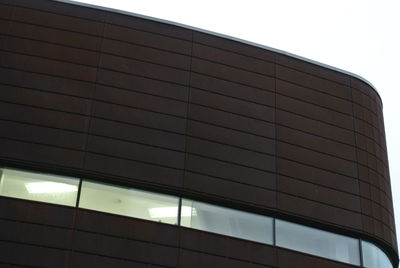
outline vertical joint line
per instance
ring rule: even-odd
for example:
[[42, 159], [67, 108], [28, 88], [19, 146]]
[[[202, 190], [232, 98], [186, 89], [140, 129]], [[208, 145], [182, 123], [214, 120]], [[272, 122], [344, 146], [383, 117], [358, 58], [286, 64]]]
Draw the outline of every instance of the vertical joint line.
[[182, 197], [179, 197], [178, 208], [178, 213], [177, 217], [178, 215], [177, 224], [179, 226], [181, 226], [181, 222], [182, 206]]
[[274, 216], [273, 221], [273, 227], [272, 225], [273, 231], [273, 246], [276, 246], [276, 219]]
[[[195, 31], [191, 30], [191, 41], [190, 60], [189, 71], [188, 92], [187, 101], [186, 116], [186, 120], [184, 140], [184, 159], [182, 176], [181, 189], [183, 189], [185, 184], [186, 164], [188, 156], [187, 150], [188, 146], [188, 140], [187, 136], [188, 132], [188, 125], [190, 108], [191, 92], [192, 67], [193, 51], [194, 36], [194, 32]], [[179, 251], [177, 255], [177, 266], [181, 266], [180, 261], [181, 263], [181, 240], [182, 232], [181, 228], [178, 228], [178, 249]], [[181, 212], [182, 204], [182, 196], [179, 197], [178, 220], [178, 226], [181, 226], [181, 216], [182, 210]]]
[[105, 28], [107, 24], [107, 23], [106, 19], [108, 15], [104, 12], [103, 22], [103, 26], [100, 43], [98, 49], [99, 49], [98, 53], [99, 53], [96, 69], [96, 73], [95, 80], [93, 83], [94, 85], [93, 92], [90, 99], [89, 115], [87, 116], [89, 117], [87, 129], [86, 138], [84, 146], [84, 154], [82, 162], [82, 168], [84, 168], [86, 164], [87, 156], [87, 151], [89, 140], [89, 138], [92, 126], [92, 122], [94, 106], [95, 99], [97, 88], [99, 74], [99, 70], [102, 58], [103, 50], [103, 45], [105, 37]]
[[[86, 163], [87, 155], [87, 150], [89, 141], [89, 137], [91, 129], [93, 112], [93, 108], [94, 104], [93, 104], [96, 92], [97, 86], [99, 69], [102, 56], [102, 50], [103, 46], [105, 29], [106, 25], [106, 19], [107, 15], [104, 11], [104, 16], [102, 19], [103, 27], [102, 32], [99, 49], [99, 56], [97, 64], [96, 75], [95, 79], [94, 84], [93, 92], [90, 100], [89, 117], [86, 135], [86, 138], [84, 146], [84, 155], [81, 163], [81, 167], [84, 168]], [[80, 178], [75, 209], [73, 215], [73, 219], [71, 229], [71, 234], [66, 257], [65, 267], [71, 267], [70, 257], [73, 250], [73, 244], [75, 236], [75, 229], [77, 213], [77, 208], [79, 205], [81, 191], [82, 183], [82, 179]]]
[[80, 178], [79, 181], [77, 196], [75, 207], [78, 208], [79, 206], [80, 199], [82, 186], [82, 178]]
[[[354, 144], [355, 156], [357, 175], [357, 180], [359, 195], [360, 216], [361, 222], [361, 229], [365, 228], [364, 227], [363, 222], [362, 199], [360, 180], [360, 166], [358, 156], [358, 147], [357, 138], [355, 110], [355, 104], [353, 96], [353, 89], [352, 80], [350, 77], [349, 86], [350, 94], [351, 98], [352, 114], [353, 128]], [[363, 266], [363, 261], [362, 246], [361, 239], [359, 239], [360, 265], [362, 268]], [[368, 180], [369, 182], [369, 178], [367, 178]]]
[[[277, 172], [278, 174], [277, 165], [278, 160], [277, 153], [277, 147], [278, 149], [277, 142], [277, 60], [276, 53], [273, 54], [274, 64], [274, 125], [273, 123], [274, 129], [274, 139], [275, 145], [274, 143], [275, 155], [275, 208], [279, 207], [278, 206], [278, 179]], [[277, 218], [273, 217], [273, 246], [276, 247], [276, 219]], [[274, 250], [275, 258], [275, 263], [278, 267], [279, 265], [279, 258], [277, 250]]]
[[362, 245], [362, 241], [363, 240], [359, 239], [359, 249], [360, 265], [362, 267], [364, 267], [363, 260], [363, 256]]
[[182, 184], [182, 188], [183, 187], [186, 168], [186, 164], [188, 155], [187, 150], [188, 144], [188, 140], [187, 136], [188, 132], [188, 125], [190, 108], [191, 94], [191, 86], [192, 68], [193, 48], [194, 37], [194, 33], [195, 32], [191, 31], [191, 42], [190, 59], [189, 72], [188, 91], [187, 101], [186, 116], [185, 133], [184, 137], [185, 141], [184, 155], [185, 154], [183, 166]]

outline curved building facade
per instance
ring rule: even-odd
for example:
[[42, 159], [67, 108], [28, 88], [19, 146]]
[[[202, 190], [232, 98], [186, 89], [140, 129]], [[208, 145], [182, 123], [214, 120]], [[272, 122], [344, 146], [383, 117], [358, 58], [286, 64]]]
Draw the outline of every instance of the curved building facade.
[[360, 77], [279, 51], [190, 28], [119, 11], [54, 1], [0, 0], [0, 239], [0, 264], [6, 267], [285, 267], [398, 267], [398, 257], [381, 100], [374, 88]]

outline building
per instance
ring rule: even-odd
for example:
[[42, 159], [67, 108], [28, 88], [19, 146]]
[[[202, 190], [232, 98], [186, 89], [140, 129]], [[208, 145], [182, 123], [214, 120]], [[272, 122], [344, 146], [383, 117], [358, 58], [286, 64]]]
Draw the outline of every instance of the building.
[[0, 265], [4, 267], [251, 267], [398, 267], [398, 256], [380, 95], [366, 80], [351, 74], [279, 51], [190, 28], [122, 12], [69, 3], [40, 0], [0, 0], [0, 162], [1, 166], [0, 205]]

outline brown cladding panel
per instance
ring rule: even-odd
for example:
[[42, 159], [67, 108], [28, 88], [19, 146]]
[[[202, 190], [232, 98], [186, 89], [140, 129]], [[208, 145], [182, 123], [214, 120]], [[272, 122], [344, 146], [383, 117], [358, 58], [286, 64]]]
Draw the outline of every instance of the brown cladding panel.
[[189, 73], [185, 71], [160, 65], [126, 58], [107, 54], [103, 54], [100, 61], [99, 68], [120, 72], [128, 74], [146, 77], [151, 79], [165, 81], [175, 83], [182, 85], [187, 85], [189, 80]]
[[90, 116], [90, 107], [91, 103], [90, 100], [76, 97], [38, 90], [34, 90], [26, 88], [6, 85], [1, 86], [0, 96], [1, 100], [6, 102], [42, 108], [76, 114], [80, 114]]
[[6, 20], [10, 20], [12, 17], [13, 11], [15, 6], [5, 5], [5, 3], [0, 3], [0, 18]]
[[373, 112], [372, 105], [370, 98], [368, 96], [358, 89], [352, 87], [351, 91], [352, 93], [352, 99], [354, 103], [359, 105]]
[[4, 220], [0, 219], [0, 227], [2, 231], [0, 233], [0, 241], [8, 241], [13, 243], [24, 244], [29, 244], [36, 245], [44, 247], [49, 247], [63, 249], [67, 249], [69, 245], [71, 231], [68, 229], [38, 224], [27, 223], [23, 222], [17, 222], [8, 220]]
[[107, 38], [123, 41], [130, 43], [135, 44], [156, 48], [172, 52], [188, 55], [190, 55], [191, 51], [191, 42], [170, 37], [143, 31], [121, 26], [110, 24], [106, 24], [104, 28], [104, 37]]
[[393, 212], [390, 205], [385, 205], [392, 201], [385, 201], [387, 194], [385, 183], [388, 179], [387, 166], [386, 145], [384, 139], [384, 127], [380, 119], [382, 112], [381, 102], [376, 92], [371, 91], [369, 87], [357, 79], [352, 78], [351, 81], [354, 104], [355, 127], [357, 140], [358, 155], [363, 157], [358, 157], [359, 161], [358, 169], [362, 171], [360, 175], [360, 180], [363, 180], [363, 185], [368, 186], [370, 194], [368, 199], [369, 207], [363, 211], [363, 222], [364, 230], [384, 240], [396, 248], [394, 229], [393, 218]]
[[[6, 41], [8, 37], [1, 35], [1, 31], [0, 33], [0, 49], [3, 49], [6, 45]], [[1, 22], [0, 20], [0, 28], [2, 27], [6, 27], [8, 26], [4, 26]]]
[[0, 67], [0, 83], [5, 84], [16, 86], [41, 90], [66, 95], [76, 96], [84, 98], [88, 98], [92, 96], [95, 86], [93, 83], [81, 81], [74, 80], [58, 77], [56, 77], [44, 74], [32, 73], [19, 70], [14, 70]]
[[[375, 90], [371, 90], [371, 86], [357, 78], [353, 77], [351, 77], [351, 87], [356, 90], [357, 90], [363, 94], [367, 97], [368, 97], [369, 101], [368, 103], [371, 105], [371, 109], [373, 107], [372, 105], [378, 103], [376, 102], [380, 102], [377, 93], [376, 94]], [[375, 108], [372, 110], [376, 110], [376, 108]]]
[[[213, 142], [201, 139], [200, 138], [208, 138], [202, 133], [210, 133], [210, 127], [215, 129], [216, 127], [211, 125], [209, 126], [203, 123], [190, 121], [188, 128], [188, 133], [200, 137], [196, 138], [187, 138], [187, 152], [194, 155], [188, 157], [186, 161], [186, 168], [189, 170], [223, 178], [250, 185], [257, 185], [267, 187], [273, 187], [274, 177], [271, 172], [275, 171], [275, 157], [271, 155], [263, 154], [259, 152], [246, 150], [238, 147], [234, 140], [227, 137], [226, 139], [222, 138], [223, 132], [218, 132], [220, 142]], [[184, 183], [191, 186], [187, 187], [193, 188], [193, 177], [201, 178], [206, 176], [196, 175], [188, 172]], [[239, 185], [236, 183], [232, 183], [215, 178], [211, 180], [221, 181], [221, 186], [232, 184], [232, 195], [238, 198], [234, 188]], [[268, 147], [264, 149], [269, 150], [272, 154], [274, 151], [274, 143], [270, 142]], [[229, 133], [234, 131], [221, 128], [229, 137]], [[269, 139], [258, 137], [258, 139], [269, 141]], [[243, 135], [252, 136], [248, 134], [241, 134]], [[192, 127], [197, 125], [197, 129]], [[273, 204], [268, 204], [268, 206], [273, 206]], [[242, 199], [249, 199], [244, 197]], [[228, 142], [231, 139], [231, 143]]]
[[230, 51], [248, 56], [261, 59], [266, 61], [273, 62], [275, 61], [276, 54], [268, 50], [260, 48], [255, 47], [244, 43], [238, 42], [221, 37], [205, 33], [193, 31], [193, 42], [203, 44], [213, 47]]
[[275, 137], [275, 131], [273, 123], [268, 122], [259, 120], [214, 109], [207, 107], [202, 106], [195, 104], [190, 104], [188, 116], [189, 119], [194, 120], [213, 125], [219, 126], [252, 134], [268, 138], [272, 138]]
[[320, 185], [335, 189], [341, 191], [359, 195], [359, 187], [358, 180], [353, 178], [329, 171], [297, 162], [285, 159], [277, 158], [277, 173], [283, 175], [292, 177], [318, 185]]
[[368, 216], [362, 215], [362, 217], [363, 231], [369, 233], [370, 235], [374, 235], [374, 225], [373, 218]]
[[5, 47], [5, 49], [15, 52], [46, 58], [69, 62], [97, 67], [99, 59], [100, 54], [97, 52], [75, 48], [39, 41], [10, 36], [7, 40]]
[[192, 66], [191, 68], [192, 72], [203, 74], [233, 82], [246, 85], [265, 90], [274, 90], [275, 85], [273, 77], [266, 76], [251, 72], [228, 66], [217, 63], [196, 58], [192, 58]]
[[237, 259], [241, 261], [254, 263], [270, 267], [275, 266], [275, 248], [271, 246], [262, 244], [224, 236], [211, 234], [206, 232], [183, 228], [181, 232], [180, 247], [188, 250], [201, 252], [205, 254], [216, 255], [227, 258]]
[[13, 19], [17, 21], [32, 24], [55, 28], [76, 32], [78, 32], [90, 35], [101, 36], [103, 29], [103, 24], [101, 23], [86, 19], [83, 19], [75, 17], [62, 15], [38, 10], [19, 7], [16, 7], [13, 13]]
[[159, 64], [187, 70], [190, 68], [190, 57], [185, 55], [180, 54], [152, 48], [141, 45], [110, 39], [104, 38], [102, 45], [102, 52], [117, 55], [122, 57], [134, 59], [141, 60], [148, 62], [155, 63]]
[[106, 87], [100, 85], [96, 87], [94, 98], [101, 101], [117, 104], [122, 104], [120, 105], [131, 107], [163, 113], [182, 117], [186, 117], [187, 108], [187, 104], [184, 102], [152, 95], [145, 94], [138, 92], [128, 90], [124, 90], [110, 87]]
[[307, 149], [298, 145], [294, 145], [283, 142], [277, 142], [277, 156], [283, 158], [290, 160], [299, 162], [313, 167], [320, 168], [347, 176], [357, 178], [357, 167], [356, 163], [351, 161], [332, 156], [322, 153]]
[[360, 212], [360, 199], [358, 196], [321, 186], [295, 179], [282, 176], [277, 176], [277, 191], [293, 195], [299, 197], [318, 202], [342, 208], [356, 212]]
[[275, 67], [273, 63], [264, 61], [234, 53], [215, 48], [209, 46], [205, 46], [200, 44], [194, 43], [192, 55], [197, 58], [202, 58], [210, 61], [217, 62], [222, 64], [231, 66], [246, 70], [257, 73], [272, 76], [274, 76], [274, 69]]
[[355, 130], [358, 134], [359, 133], [369, 139], [373, 140], [374, 135], [373, 132], [373, 127], [362, 120], [357, 118], [355, 118], [354, 122], [355, 126]]
[[77, 132], [41, 126], [29, 125], [22, 123], [3, 120], [0, 120], [1, 137], [4, 138], [10, 139], [41, 144], [45, 144], [53, 146], [72, 149], [79, 150], [84, 150], [86, 142], [86, 134]]
[[115, 268], [133, 268], [131, 267], [140, 268], [147, 268], [152, 267], [150, 268], [162, 267], [160, 266], [156, 266], [145, 263], [136, 262], [117, 258], [113, 257], [99, 256], [101, 255], [79, 252], [72, 252], [69, 257], [69, 266], [67, 267], [74, 268], [85, 268], [89, 267], [104, 268], [114, 267]]
[[140, 30], [144, 32], [149, 32], [157, 34], [162, 36], [166, 36], [184, 40], [191, 41], [192, 39], [192, 31], [181, 27], [158, 22], [139, 17], [129, 16], [113, 13], [108, 13], [106, 19], [106, 23], [118, 25], [129, 28]]
[[278, 109], [282, 110], [303, 116], [339, 127], [350, 130], [350, 131], [354, 129], [353, 122], [353, 118], [348, 115], [322, 107], [312, 104], [308, 103], [292, 98], [277, 94], [276, 105]]
[[77, 48], [97, 51], [100, 50], [101, 42], [101, 38], [98, 36], [94, 36], [81, 33], [77, 32], [72, 32], [40, 25], [34, 25], [21, 22], [13, 21], [11, 27], [10, 34], [14, 36], [36, 40], [44, 42], [52, 43]]
[[89, 118], [86, 116], [69, 113], [61, 112], [48, 109], [38, 108], [30, 106], [1, 102], [0, 111], [0, 118], [6, 120], [10, 120], [14, 121], [28, 124], [32, 124], [68, 130], [80, 132], [87, 132], [88, 127], [89, 123]]
[[354, 116], [358, 118], [363, 120], [376, 128], [378, 127], [378, 116], [374, 113], [365, 107], [359, 104], [355, 103], [353, 105], [354, 112]]
[[377, 219], [373, 219], [374, 229], [374, 234], [382, 240], [384, 239], [383, 224], [378, 220]]
[[133, 161], [137, 161], [151, 165], [157, 165], [165, 167], [170, 167], [176, 169], [183, 169], [184, 161], [184, 153], [179, 152], [131, 142], [91, 135], [88, 139], [87, 150], [89, 152], [110, 156], [118, 158], [128, 159]]
[[[63, 267], [64, 265], [65, 259], [68, 252], [63, 250], [58, 249], [32, 245], [15, 243], [10, 242], [0, 241], [0, 250], [2, 253], [0, 259], [0, 263], [21, 265], [27, 267], [37, 267], [46, 268]], [[45, 258], [42, 256], [46, 256]]]
[[133, 125], [128, 123], [124, 123], [101, 119], [99, 118], [92, 118], [91, 125], [91, 133], [95, 135], [118, 139], [127, 141], [134, 142], [141, 144], [146, 144], [158, 147], [180, 151], [185, 151], [185, 140], [184, 135], [180, 134], [163, 131], [150, 128]]
[[262, 104], [269, 106], [275, 106], [275, 93], [272, 91], [267, 91], [229, 81], [205, 75], [195, 73], [191, 73], [191, 87], [201, 89], [223, 95], [228, 96], [242, 100], [251, 102], [249, 106], [253, 103]]
[[[52, 1], [2, 0], [0, 12], [1, 24], [0, 91], [1, 163], [5, 165], [64, 174], [80, 175], [104, 181], [152, 189], [253, 211], [323, 226], [371, 239], [393, 253], [397, 250], [381, 102], [379, 96], [367, 83], [344, 73], [249, 44], [135, 16]], [[5, 265], [47, 267], [128, 267], [293, 267], [293, 263], [306, 267], [352, 267], [347, 265], [281, 249], [272, 249], [264, 245], [142, 220], [6, 198], [0, 198], [1, 228], [10, 231], [2, 234], [2, 246], [10, 251], [9, 259], [0, 261]], [[71, 233], [76, 234], [72, 251], [63, 251]], [[50, 255], [47, 262], [32, 254]], [[39, 236], [52, 236], [46, 241], [40, 241]], [[20, 251], [22, 259], [11, 253]], [[74, 213], [76, 226], [71, 226]]]
[[92, 254], [138, 262], [146, 264], [153, 264], [171, 267], [176, 267], [178, 258], [178, 249], [176, 248], [140, 241], [123, 238], [119, 238], [101, 234], [97, 234], [79, 231], [75, 231], [72, 249], [75, 251], [87, 252]]
[[318, 136], [354, 146], [355, 143], [354, 138], [354, 132], [351, 130], [349, 130], [310, 118], [295, 113], [284, 111], [287, 108], [282, 107], [283, 110], [277, 109], [276, 114], [276, 125], [282, 125], [299, 130]]
[[325, 268], [349, 268], [360, 267], [352, 265], [329, 260], [322, 258], [312, 256], [299, 253], [294, 251], [283, 249], [278, 249], [277, 251], [278, 267], [283, 268], [293, 268], [295, 263], [295, 267], [302, 267]]
[[341, 84], [324, 79], [302, 72], [291, 69], [280, 65], [276, 65], [276, 78], [283, 80], [306, 87], [342, 98], [344, 99], [351, 100], [351, 92], [349, 87]]
[[55, 147], [52, 145], [46, 145], [29, 142], [23, 142], [4, 138], [0, 138], [2, 150], [0, 152], [0, 159], [8, 161], [9, 160], [25, 163], [34, 163], [43, 166], [57, 166], [61, 168], [71, 168], [78, 169], [82, 167], [84, 157], [84, 153], [81, 151]]
[[271, 172], [268, 172], [227, 162], [194, 155], [188, 154], [186, 160], [186, 170], [201, 174], [206, 174], [212, 177], [224, 179], [248, 185], [252, 185], [264, 188], [275, 189], [275, 174]]
[[[255, 207], [270, 208], [275, 208], [276, 204], [276, 195], [275, 191], [255, 186], [222, 179], [210, 176], [202, 175], [188, 171], [185, 172], [184, 185], [184, 189], [188, 191], [205, 195], [214, 199], [233, 201], [237, 203], [250, 204]], [[274, 183], [273, 179], [272, 182], [266, 181], [267, 184]]]
[[75, 223], [75, 228], [82, 231], [91, 232], [108, 235], [114, 237], [124, 238], [134, 240], [152, 242], [157, 244], [166, 245], [177, 247], [179, 243], [179, 229], [177, 226], [168, 224], [160, 224], [157, 222], [151, 222], [144, 220], [98, 212], [86, 210], [78, 210]]
[[2, 264], [4, 268], [25, 268], [27, 267], [23, 265], [9, 264]]
[[9, 20], [11, 19], [14, 8], [13, 6], [4, 5], [0, 2], [0, 49], [3, 49], [7, 47], [8, 34], [9, 36], [11, 29], [11, 23], [13, 23]]
[[308, 102], [331, 109], [337, 111], [348, 114], [352, 116], [352, 104], [350, 100], [345, 100], [341, 98], [312, 89], [298, 85], [278, 79], [276, 79], [276, 87], [277, 93]]
[[99, 21], [103, 20], [105, 13], [104, 11], [94, 8], [87, 8], [89, 7], [71, 5], [68, 3], [64, 3], [56, 1], [41, 1], [35, 2], [28, 0], [20, 0], [16, 1], [10, 0], [1, 0], [3, 1], [11, 3], [14, 5], [25, 8], [29, 8], [41, 11], [62, 15], [81, 18], [85, 20], [90, 19], [90, 20]]
[[93, 108], [93, 116], [99, 118], [111, 120], [119, 122], [162, 130], [183, 134], [185, 133], [185, 127], [186, 119], [177, 117], [139, 109], [96, 101]]
[[307, 218], [311, 220], [322, 222], [326, 224], [335, 224], [349, 228], [355, 230], [361, 229], [361, 217], [359, 213], [328, 205], [312, 201], [307, 199], [281, 193], [277, 193], [277, 209], [296, 215]]
[[48, 226], [52, 226], [62, 228], [70, 228], [73, 223], [74, 209], [69, 207], [57, 206], [50, 204], [44, 204], [42, 203], [4, 197], [0, 197], [0, 215], [4, 218], [9, 220]]
[[164, 97], [171, 99], [175, 99], [183, 101], [187, 101], [188, 97], [188, 90], [187, 86], [181, 85], [176, 84], [163, 81], [153, 80], [149, 78], [142, 77], [108, 70], [99, 69], [98, 72], [97, 82], [100, 84], [139, 92], [151, 95], [154, 95]]
[[350, 85], [350, 80], [349, 76], [343, 73], [333, 70], [326, 68], [321, 68], [321, 66], [311, 63], [306, 62], [300, 59], [297, 59], [289, 56], [277, 54], [276, 57], [276, 63], [299, 71], [314, 75], [315, 76], [329, 80], [345, 85]]
[[182, 185], [182, 180], [183, 172], [180, 170], [135, 161], [92, 153], [86, 154], [84, 169], [88, 171], [97, 173], [101, 175], [105, 175], [112, 179], [115, 182], [122, 181], [130, 183], [137, 182], [141, 182], [160, 185], [168, 187], [178, 187]]
[[221, 267], [242, 268], [244, 267], [249, 268], [268, 268], [272, 267], [239, 260], [224, 257], [215, 255], [181, 249], [180, 252], [179, 264], [178, 268], [192, 268], [215, 267]]
[[[2, 56], [0, 59], [0, 65], [4, 67], [38, 73], [56, 76], [66, 78], [83, 81], [90, 82], [94, 82], [96, 79], [96, 69], [92, 67], [85, 66], [73, 63], [63, 62], [55, 60], [20, 54], [13, 53], [9, 52], [2, 52]], [[23, 62], [25, 64], [20, 64]]]
[[251, 134], [222, 127], [196, 121], [188, 120], [187, 135], [197, 138], [201, 138], [207, 140], [234, 146], [249, 150], [272, 155], [275, 154], [275, 139], [266, 138]]
[[355, 150], [353, 146], [340, 143], [327, 139], [289, 128], [285, 127], [277, 126], [277, 139], [291, 144], [295, 144], [313, 150], [325, 153], [334, 156], [352, 161], [356, 161]]
[[[0, 30], [0, 48], [1, 50], [5, 48], [6, 46], [6, 44], [8, 37], [3, 35], [2, 30]], [[7, 31], [8, 25], [7, 26], [4, 22], [3, 24], [0, 18], [0, 28], [3, 28], [3, 31]]]
[[191, 88], [191, 102], [196, 104], [214, 108], [233, 113], [269, 122], [273, 122], [275, 118], [275, 110], [274, 108], [263, 105], [252, 103], [227, 96], [216, 94], [201, 90]]
[[275, 157], [273, 156], [250, 151], [223, 144], [207, 141], [195, 138], [187, 138], [187, 153], [201, 156], [228, 162], [269, 172], [275, 172]]

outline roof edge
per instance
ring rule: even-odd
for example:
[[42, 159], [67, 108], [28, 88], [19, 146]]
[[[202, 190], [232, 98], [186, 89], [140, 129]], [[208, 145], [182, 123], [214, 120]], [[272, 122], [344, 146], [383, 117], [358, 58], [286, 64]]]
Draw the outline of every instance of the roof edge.
[[132, 12], [101, 6], [96, 5], [87, 3], [80, 2], [76, 0], [51, 0], [57, 2], [58, 2], [91, 8], [107, 11], [140, 18], [171, 25], [215, 36], [227, 39], [249, 45], [277, 53], [297, 59], [319, 66], [356, 78], [362, 81], [370, 86], [377, 94], [382, 104], [382, 100], [379, 92], [373, 84], [365, 78], [357, 74], [326, 64], [292, 53], [275, 48], [250, 41], [231, 36], [216, 32], [176, 22], [158, 18]]

